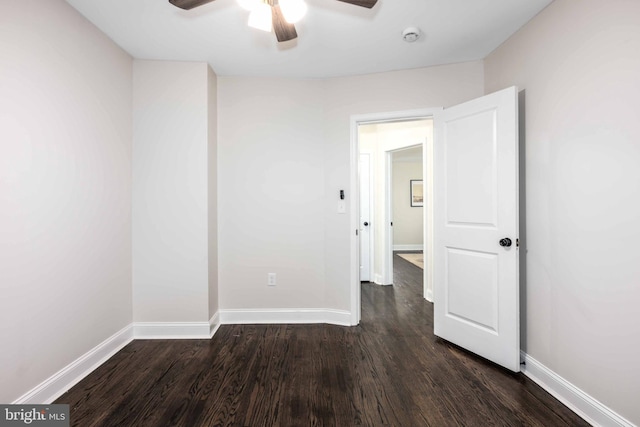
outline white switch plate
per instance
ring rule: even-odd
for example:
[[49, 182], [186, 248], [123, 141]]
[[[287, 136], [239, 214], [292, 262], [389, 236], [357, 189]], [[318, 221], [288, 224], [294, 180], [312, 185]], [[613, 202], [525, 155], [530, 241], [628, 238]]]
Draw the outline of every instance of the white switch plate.
[[268, 279], [267, 286], [276, 286], [276, 273], [268, 273]]
[[340, 214], [345, 214], [346, 212], [346, 202], [342, 201], [338, 202], [337, 212]]

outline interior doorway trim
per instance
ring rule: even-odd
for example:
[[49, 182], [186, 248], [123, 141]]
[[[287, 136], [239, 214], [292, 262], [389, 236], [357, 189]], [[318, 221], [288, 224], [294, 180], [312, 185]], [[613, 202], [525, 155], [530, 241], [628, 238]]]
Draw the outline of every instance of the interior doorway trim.
[[[359, 277], [360, 262], [359, 257], [359, 241], [357, 233], [359, 225], [359, 194], [358, 171], [359, 157], [358, 126], [365, 124], [372, 124], [389, 122], [428, 119], [433, 117], [435, 113], [440, 111], [444, 108], [430, 108], [356, 115], [352, 115], [350, 119], [351, 136], [350, 141], [350, 194], [354, 196], [350, 198], [350, 275], [351, 321], [352, 325], [357, 325], [361, 318], [361, 297]], [[432, 209], [432, 203], [427, 202], [429, 208], [425, 209], [424, 222], [424, 233], [425, 253], [431, 254], [433, 249], [427, 246], [427, 242], [432, 240], [430, 236], [432, 214], [426, 211]], [[432, 271], [425, 268], [424, 282], [426, 291], [424, 296], [430, 296], [428, 290], [432, 290]], [[424, 159], [431, 161], [432, 157], [433, 141], [426, 140], [423, 149]], [[425, 182], [428, 188], [432, 188], [431, 170], [427, 170], [427, 162], [423, 160], [423, 174]], [[429, 262], [424, 262], [427, 267]]]
[[[393, 268], [394, 246], [394, 227], [391, 225], [394, 220], [393, 211], [394, 200], [393, 185], [393, 155], [402, 151], [418, 147], [422, 148], [422, 156], [420, 160], [422, 164], [422, 176], [424, 176], [427, 169], [424, 164], [425, 158], [424, 151], [428, 137], [425, 137], [422, 143], [397, 147], [383, 152], [385, 161], [384, 179], [385, 193], [384, 220], [385, 224], [384, 229], [384, 240], [385, 244], [382, 269], [383, 275], [382, 285], [392, 285], [394, 280]], [[418, 246], [415, 250], [422, 250], [426, 254], [424, 250], [426, 243], [426, 234], [423, 229], [423, 244]], [[427, 288], [427, 281], [423, 280], [423, 296], [427, 297], [426, 286]], [[423, 225], [427, 213], [423, 210]], [[426, 195], [430, 194], [427, 190]], [[430, 301], [432, 299], [426, 298]]]
[[385, 203], [384, 210], [384, 234], [383, 238], [385, 243], [383, 261], [383, 276], [382, 285], [393, 285], [393, 228], [391, 224], [393, 220], [393, 208], [392, 185], [392, 155], [393, 151], [385, 151], [384, 154], [385, 165], [384, 176]]

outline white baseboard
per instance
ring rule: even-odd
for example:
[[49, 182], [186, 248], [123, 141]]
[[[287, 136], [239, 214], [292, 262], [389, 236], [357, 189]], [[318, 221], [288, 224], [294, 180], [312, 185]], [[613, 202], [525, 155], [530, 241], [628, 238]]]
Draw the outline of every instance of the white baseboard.
[[220, 320], [220, 316], [219, 312], [216, 312], [212, 317], [209, 322], [209, 338], [212, 338], [219, 328], [221, 324]]
[[324, 323], [342, 326], [351, 326], [351, 313], [347, 311], [324, 309], [285, 309], [265, 310], [259, 309], [255, 310], [233, 309], [231, 310], [220, 310], [220, 319], [222, 324], [311, 324]]
[[422, 251], [424, 247], [424, 245], [420, 244], [410, 244], [408, 245], [393, 245], [393, 251]]
[[13, 402], [13, 404], [50, 404], [119, 351], [133, 340], [133, 329], [131, 324], [124, 328], [101, 343], [77, 359]]
[[581, 417], [594, 426], [611, 427], [636, 427], [635, 425], [577, 387], [548, 368], [544, 365], [522, 351], [521, 356], [525, 363], [521, 371], [528, 377], [548, 392]]
[[380, 285], [382, 285], [383, 281], [382, 279], [382, 275], [378, 274], [375, 274], [374, 277], [374, 283]]
[[433, 291], [431, 289], [427, 289], [425, 295], [425, 299], [428, 301], [433, 303]]
[[213, 328], [210, 322], [134, 322], [133, 325], [135, 339], [210, 339]]

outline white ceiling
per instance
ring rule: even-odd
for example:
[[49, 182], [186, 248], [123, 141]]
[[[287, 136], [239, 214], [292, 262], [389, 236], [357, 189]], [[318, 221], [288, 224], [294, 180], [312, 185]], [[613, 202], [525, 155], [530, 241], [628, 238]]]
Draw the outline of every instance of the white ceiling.
[[[305, 18], [297, 24], [298, 40], [278, 44], [274, 35], [247, 27], [248, 12], [240, 8], [234, 0], [218, 0], [190, 11], [184, 11], [173, 6], [166, 0], [66, 0], [135, 58], [167, 60], [207, 61], [218, 75], [318, 78], [372, 73], [453, 63], [482, 59], [549, 4], [553, 0], [380, 0], [372, 10], [333, 0], [307, 0], [309, 10]], [[418, 26], [424, 34], [417, 42], [410, 44], [402, 40], [401, 33], [407, 26]]]
[[392, 153], [392, 161], [401, 163], [408, 162], [422, 162], [423, 158], [423, 146], [418, 146], [394, 151]]

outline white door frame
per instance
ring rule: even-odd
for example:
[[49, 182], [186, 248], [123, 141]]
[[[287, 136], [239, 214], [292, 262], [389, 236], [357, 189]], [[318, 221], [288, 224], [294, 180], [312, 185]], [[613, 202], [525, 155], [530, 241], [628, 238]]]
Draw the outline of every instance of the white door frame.
[[385, 174], [384, 178], [385, 184], [385, 208], [384, 206], [385, 217], [381, 219], [385, 222], [384, 227], [384, 239], [385, 243], [383, 259], [382, 280], [382, 285], [393, 285], [393, 228], [391, 224], [393, 220], [392, 178], [392, 155], [393, 151], [384, 151], [385, 161]]
[[[411, 110], [355, 115], [351, 116], [350, 121], [351, 136], [350, 141], [350, 192], [353, 196], [350, 201], [350, 258], [351, 272], [350, 276], [351, 316], [351, 325], [357, 325], [361, 317], [361, 293], [359, 277], [360, 260], [359, 255], [359, 239], [357, 234], [359, 226], [359, 191], [358, 172], [359, 156], [358, 129], [359, 125], [399, 121], [404, 120], [416, 120], [433, 118], [434, 113], [443, 109], [443, 107]], [[424, 211], [424, 227], [425, 261], [426, 267], [424, 271], [425, 297], [430, 300], [433, 291], [433, 271], [429, 266], [433, 267], [432, 257], [433, 249], [431, 235], [433, 228], [433, 204], [431, 199], [433, 192], [429, 190], [427, 202], [427, 207]], [[426, 140], [423, 147], [423, 178], [428, 189], [433, 188], [432, 168], [428, 162], [432, 162], [433, 146], [433, 141]]]

